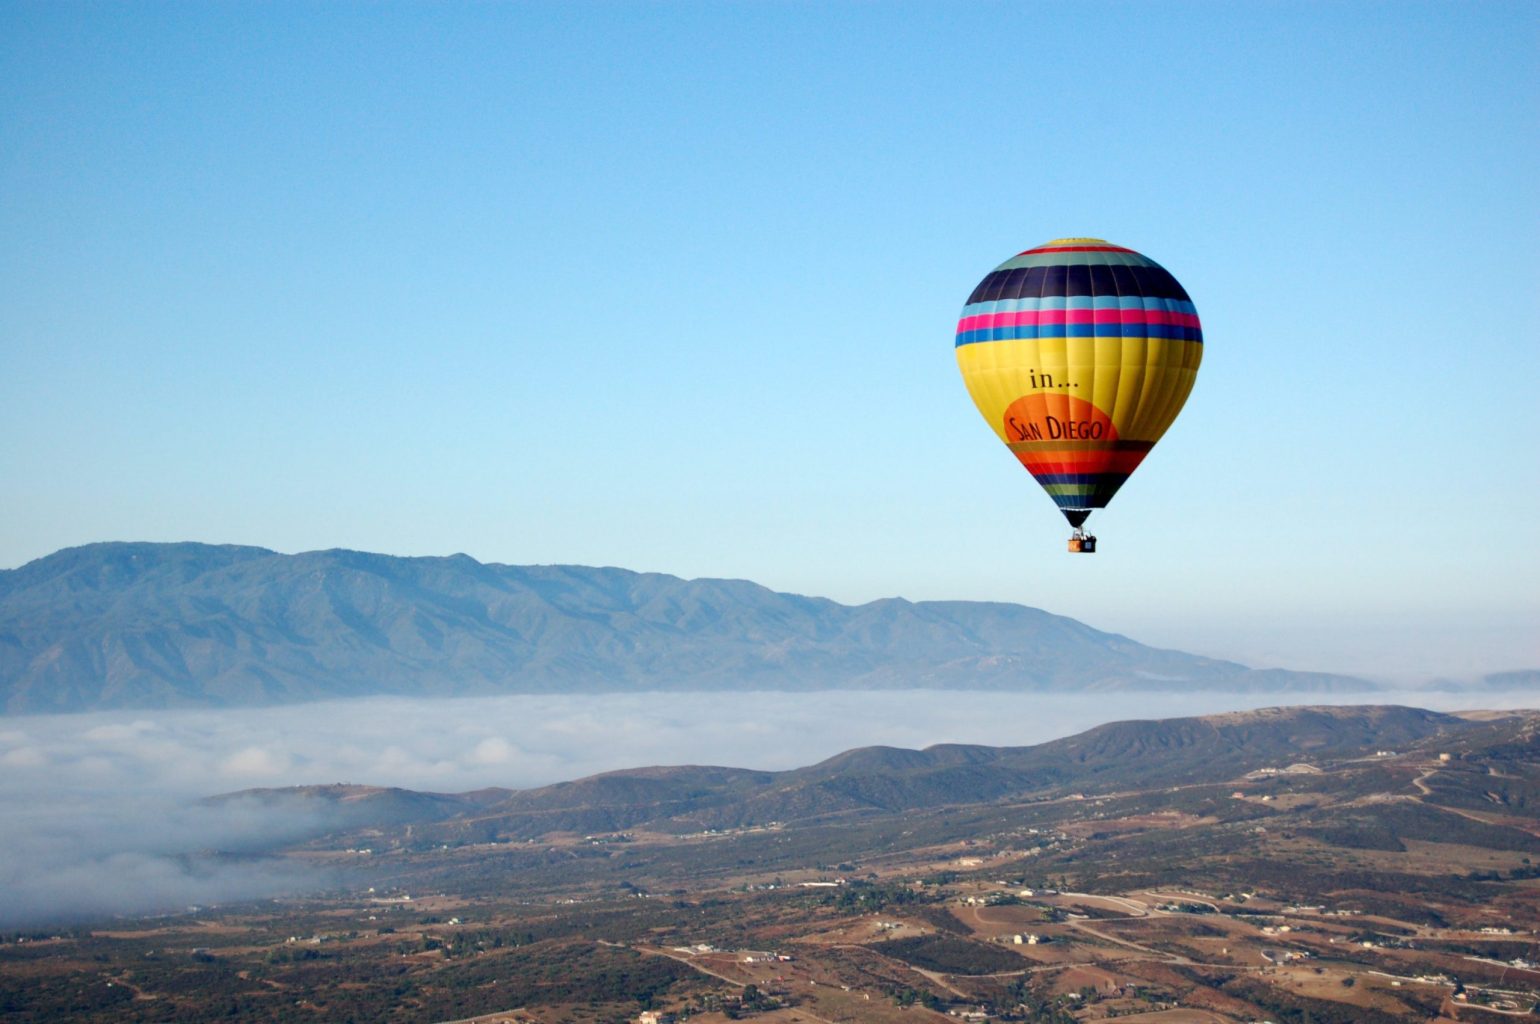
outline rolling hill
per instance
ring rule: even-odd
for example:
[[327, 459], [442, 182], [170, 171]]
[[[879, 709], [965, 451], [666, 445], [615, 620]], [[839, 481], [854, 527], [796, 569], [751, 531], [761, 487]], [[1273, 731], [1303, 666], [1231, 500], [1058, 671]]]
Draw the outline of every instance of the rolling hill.
[[[1282, 767], [1296, 762], [1361, 758], [1384, 746], [1410, 750], [1435, 740], [1443, 748], [1518, 762], [1533, 755], [1539, 715], [1512, 713], [1491, 723], [1399, 706], [1306, 706], [1163, 720], [1112, 722], [1073, 736], [1023, 748], [946, 744], [919, 750], [879, 747], [856, 748], [810, 766], [781, 772], [705, 766], [650, 767], [617, 771], [529, 790], [488, 789], [457, 796], [355, 786], [306, 787], [245, 792], [215, 799], [257, 799], [333, 821], [337, 828], [415, 824], [419, 844], [518, 841], [553, 833], [602, 833], [634, 828], [681, 832], [838, 818], [850, 815], [897, 814], [1076, 790], [1088, 793], [1212, 783], [1266, 767]], [[1531, 782], [1514, 781], [1514, 807], [1524, 806]]]

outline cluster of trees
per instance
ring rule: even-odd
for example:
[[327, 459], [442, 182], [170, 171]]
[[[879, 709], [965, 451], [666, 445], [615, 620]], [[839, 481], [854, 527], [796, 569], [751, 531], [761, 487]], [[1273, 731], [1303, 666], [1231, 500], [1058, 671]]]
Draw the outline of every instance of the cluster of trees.
[[8, 1021], [31, 1022], [59, 1021], [91, 1017], [102, 1019], [121, 1013], [124, 1020], [135, 1019], [127, 1013], [134, 999], [134, 992], [128, 986], [113, 984], [102, 978], [81, 979], [47, 974], [29, 976], [23, 979], [14, 975], [0, 976], [0, 1016]]
[[1270, 1018], [1282, 1024], [1397, 1024], [1403, 1017], [1369, 1007], [1342, 1002], [1313, 999], [1293, 994], [1251, 978], [1238, 978], [1224, 986], [1225, 992], [1264, 1008]]
[[875, 944], [871, 948], [885, 955], [923, 969], [951, 974], [982, 975], [1020, 969], [1024, 964], [1020, 957], [995, 945], [948, 935], [925, 935], [910, 938], [890, 940]]
[[873, 913], [892, 907], [905, 907], [925, 902], [931, 902], [931, 898], [915, 891], [912, 887], [902, 884], [875, 884], [864, 881], [853, 881], [824, 897], [824, 905], [831, 905], [841, 913], [853, 915]]
[[919, 1005], [938, 1012], [944, 1012], [946, 1005], [945, 1001], [929, 990], [921, 990], [910, 987], [892, 991], [891, 996], [897, 1005], [906, 1008], [913, 1005]]
[[1075, 1024], [1077, 1018], [1071, 1013], [1065, 997], [1037, 991], [1033, 989], [1034, 977], [1023, 975], [1012, 979], [1001, 996], [991, 1004], [991, 1008], [1004, 1019], [1029, 1022], [1029, 1024]]
[[[718, 991], [697, 992], [692, 1001], [685, 1004], [680, 1015], [687, 1018], [694, 1013], [707, 1013], [718, 1012], [730, 1019], [739, 1019], [745, 1015], [777, 1009], [786, 1004], [781, 1000], [763, 991], [752, 983], [745, 986], [735, 998]], [[652, 1009], [655, 1005], [650, 997], [638, 1002], [642, 1009]]]

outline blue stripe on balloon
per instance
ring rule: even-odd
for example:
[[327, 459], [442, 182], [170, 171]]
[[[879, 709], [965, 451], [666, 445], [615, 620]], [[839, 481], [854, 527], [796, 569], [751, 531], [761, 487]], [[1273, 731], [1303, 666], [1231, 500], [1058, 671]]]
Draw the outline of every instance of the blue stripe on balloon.
[[[965, 317], [985, 314], [1090, 308], [1095, 309], [1146, 310], [1186, 313], [1196, 315], [1197, 311], [1193, 302], [1154, 296], [1110, 296], [1080, 297], [1051, 296], [1039, 297], [1032, 296], [973, 303], [964, 307], [960, 316]], [[1082, 302], [1089, 301], [1092, 305], [1071, 305], [1070, 302]]]
[[956, 333], [955, 347], [982, 342], [1030, 339], [1104, 337], [1166, 339], [1202, 342], [1202, 329], [1177, 325], [1132, 323], [1128, 324], [1072, 324], [1026, 325], [975, 329]]

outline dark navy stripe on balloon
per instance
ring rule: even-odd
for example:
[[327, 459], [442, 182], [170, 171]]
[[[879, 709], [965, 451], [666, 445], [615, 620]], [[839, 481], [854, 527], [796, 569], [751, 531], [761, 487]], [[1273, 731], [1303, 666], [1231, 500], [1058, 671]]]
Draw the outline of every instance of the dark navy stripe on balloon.
[[1053, 265], [993, 271], [981, 281], [968, 300], [968, 304], [1029, 296], [1128, 295], [1152, 296], [1190, 301], [1188, 294], [1169, 272], [1158, 266]]
[[1065, 324], [1023, 325], [987, 328], [958, 332], [954, 347], [980, 342], [1023, 339], [1101, 337], [1144, 338], [1178, 340], [1202, 342], [1202, 329], [1178, 325], [1128, 323], [1124, 324]]
[[1095, 486], [1113, 483], [1120, 484], [1128, 478], [1128, 473], [1034, 473], [1033, 477], [1041, 485], [1062, 484]]
[[1089, 509], [1104, 508], [1126, 480], [1126, 475], [1109, 475], [1091, 485], [1068, 489], [1068, 493], [1054, 493], [1049, 490], [1049, 495], [1060, 508], [1082, 510]]

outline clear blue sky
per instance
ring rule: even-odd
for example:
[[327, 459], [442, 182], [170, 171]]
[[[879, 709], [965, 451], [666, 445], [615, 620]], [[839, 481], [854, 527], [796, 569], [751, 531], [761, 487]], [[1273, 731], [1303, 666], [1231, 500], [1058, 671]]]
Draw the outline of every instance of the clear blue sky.
[[[1022, 601], [1153, 642], [1271, 664], [1410, 676], [1540, 665], [1539, 401], [1540, 7], [1532, 3], [701, 4], [0, 4], [0, 567], [97, 539], [204, 540], [299, 550], [337, 546], [404, 554], [468, 553], [484, 561], [608, 564], [694, 576], [735, 576], [855, 603], [886, 595]], [[1103, 548], [1093, 559], [1065, 555], [1063, 519], [972, 409], [952, 359], [954, 319], [977, 279], [1022, 247], [1076, 233], [1100, 236], [1149, 254], [1182, 280], [1204, 318], [1206, 359], [1187, 411], [1109, 509], [1092, 518]]]

